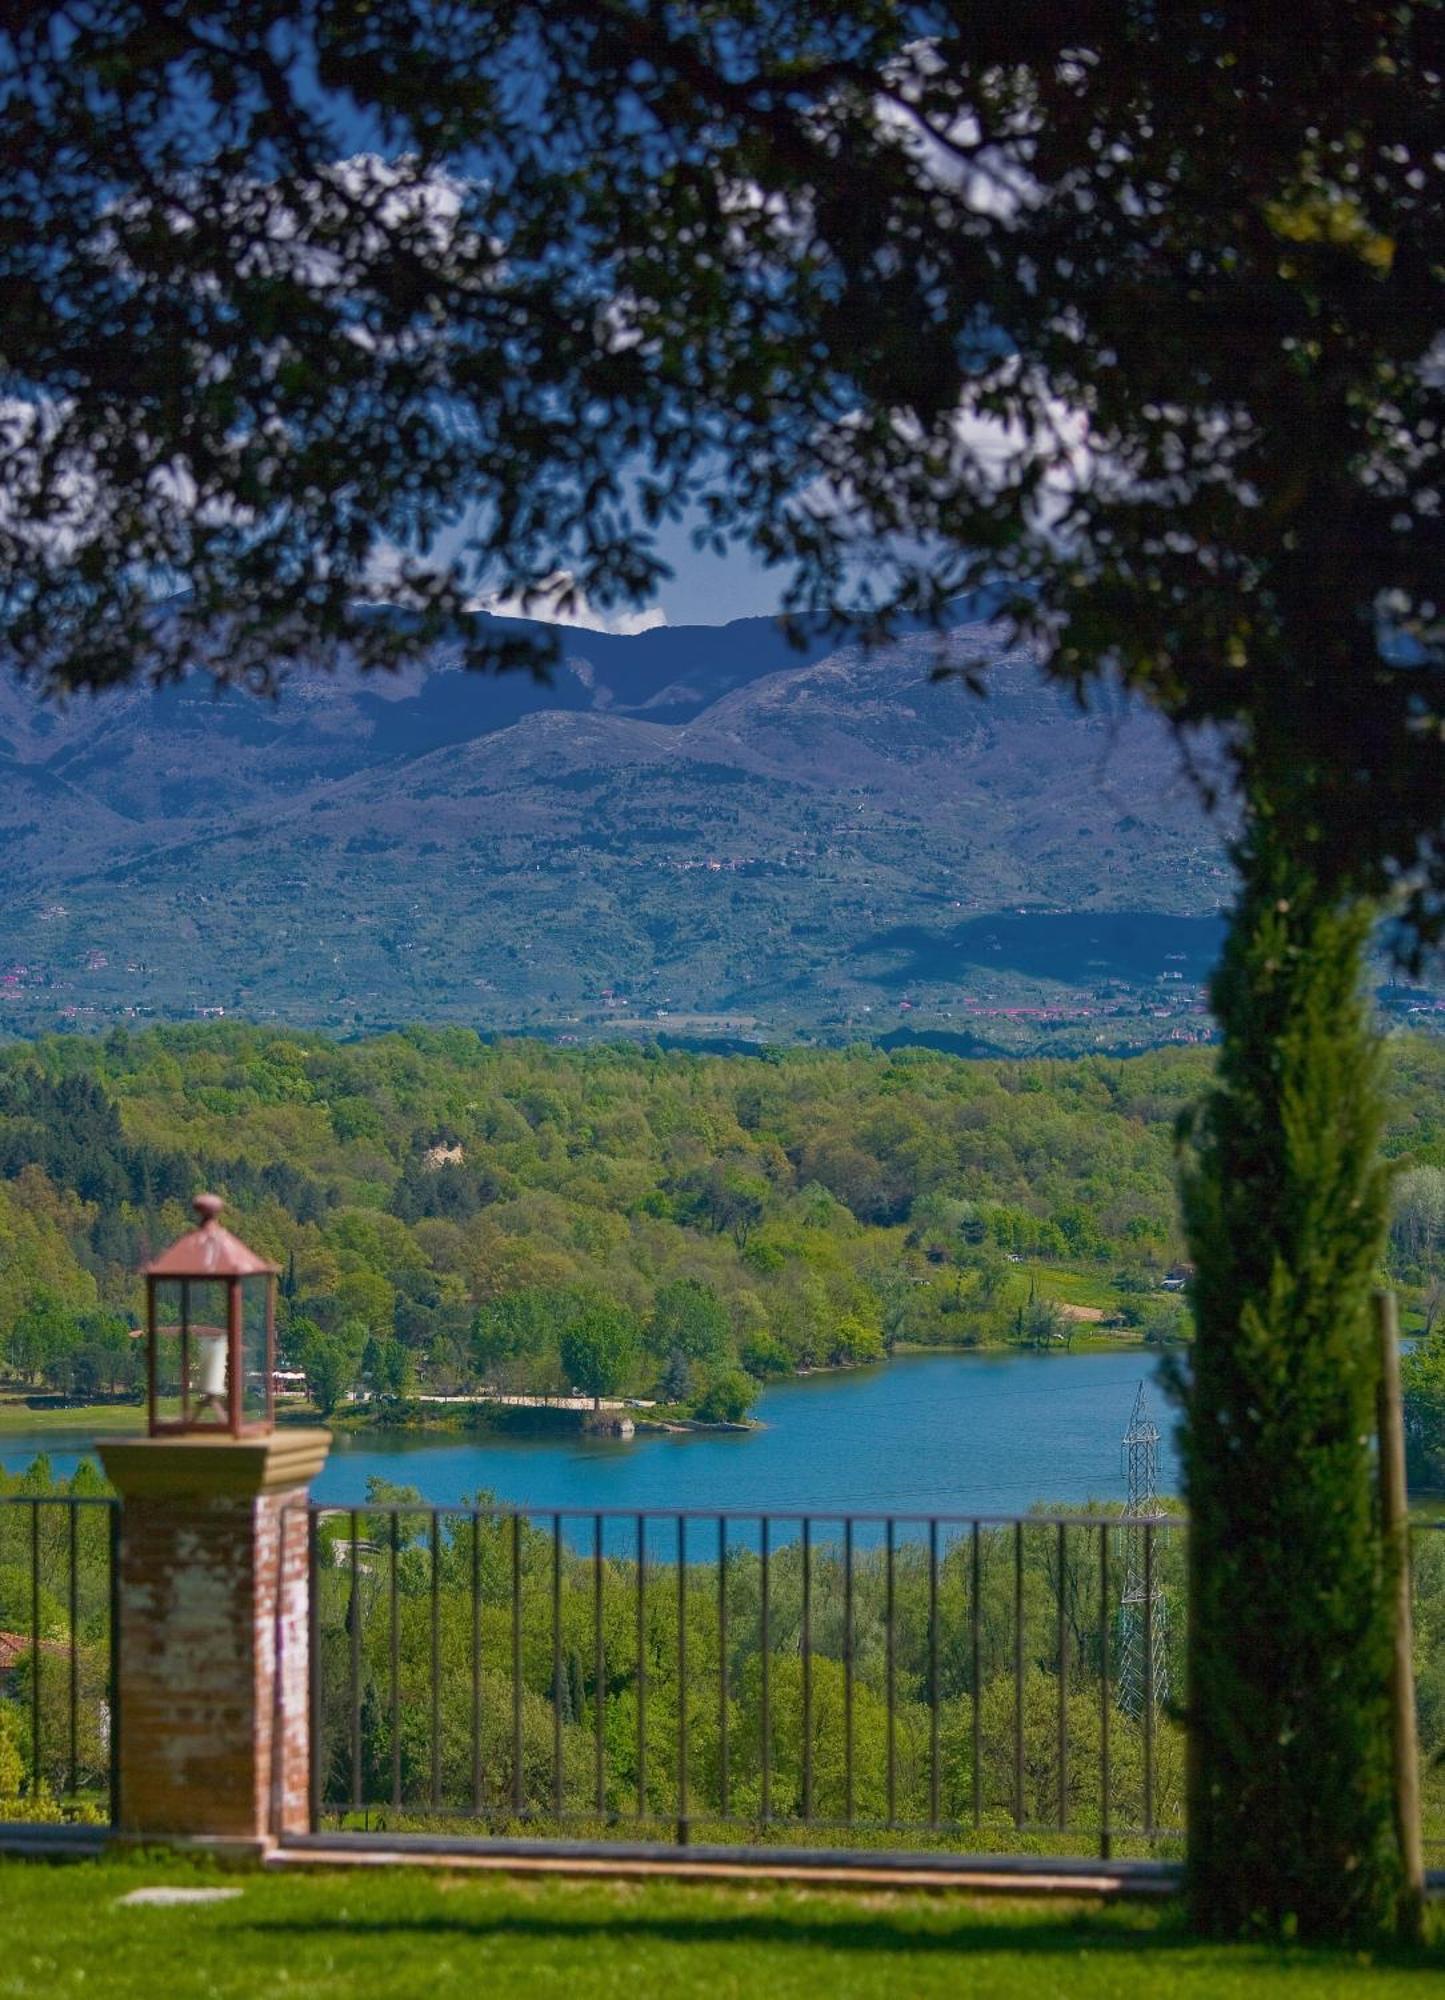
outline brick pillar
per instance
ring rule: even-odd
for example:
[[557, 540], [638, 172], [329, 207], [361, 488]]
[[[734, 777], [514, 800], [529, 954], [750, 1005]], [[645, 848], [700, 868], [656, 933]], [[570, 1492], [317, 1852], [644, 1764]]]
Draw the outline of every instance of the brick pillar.
[[122, 1500], [118, 1589], [119, 1830], [125, 1834], [261, 1845], [280, 1832], [306, 1829], [309, 1789], [307, 1492], [327, 1456], [329, 1432], [288, 1429], [252, 1440], [199, 1434], [106, 1442], [98, 1446], [103, 1463]]

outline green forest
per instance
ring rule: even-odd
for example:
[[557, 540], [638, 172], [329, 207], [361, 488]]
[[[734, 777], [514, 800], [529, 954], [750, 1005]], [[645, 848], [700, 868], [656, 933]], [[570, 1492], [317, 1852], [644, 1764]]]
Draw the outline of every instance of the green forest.
[[[1086, 1338], [1069, 1306], [1104, 1312], [1103, 1339], [1188, 1337], [1188, 1305], [1162, 1282], [1184, 1255], [1174, 1207], [1179, 1118], [1206, 1081], [1208, 1050], [1156, 1052], [1132, 1060], [988, 1061], [870, 1048], [740, 1057], [409, 1031], [352, 1042], [227, 1024], [17, 1043], [0, 1050], [0, 1365], [12, 1399], [136, 1397], [140, 1385], [138, 1264], [190, 1225], [189, 1196], [204, 1185], [227, 1197], [227, 1220], [280, 1267], [279, 1344], [324, 1410], [418, 1421], [420, 1394], [591, 1388], [733, 1421], [772, 1374], [883, 1358], [894, 1347]], [[753, 1535], [723, 1549], [715, 1525], [649, 1521], [643, 1560], [615, 1523], [594, 1553], [583, 1521], [421, 1510], [408, 1490], [374, 1485], [367, 1507], [325, 1515], [318, 1527], [323, 1814], [406, 1826], [442, 1810], [507, 1828], [689, 1825], [695, 1839], [742, 1825], [769, 1839], [809, 1824], [865, 1842], [901, 1825], [946, 1842], [963, 1826], [997, 1848], [1061, 1839], [1155, 1845], [1179, 1824], [1183, 1739], [1169, 1689], [1149, 1724], [1119, 1705], [1127, 1538], [1095, 1527], [984, 1529], [977, 1541], [945, 1524], [933, 1561], [921, 1528], [900, 1525], [893, 1554], [867, 1529], [852, 1550], [824, 1523], [809, 1553], [789, 1529], [765, 1556]], [[42, 1812], [103, 1796], [107, 1521], [25, 1500], [105, 1489], [91, 1465], [57, 1488], [44, 1461], [1, 1479], [0, 1607], [4, 1630], [39, 1632], [0, 1708], [0, 1794]], [[1430, 1484], [1445, 1465], [1445, 1049], [1396, 1038], [1388, 1150], [1398, 1165], [1389, 1270], [1424, 1341], [1409, 1360], [1412, 1470]], [[1440, 1639], [1445, 1534], [1419, 1537], [1417, 1644], [1422, 1737], [1432, 1761], [1445, 1741]], [[1156, 1569], [1170, 1620], [1161, 1671], [1178, 1688], [1184, 1587], [1179, 1537], [1160, 1529]], [[1433, 1776], [1426, 1788], [1434, 1838], [1445, 1806]]]
[[[586, 1392], [644, 1397], [706, 1419], [737, 1420], [769, 1376], [880, 1359], [897, 1347], [1188, 1336], [1187, 1305], [1161, 1282], [1183, 1255], [1175, 1203], [1176, 1126], [1208, 1075], [1209, 1051], [1185, 1048], [1126, 1060], [974, 1061], [922, 1049], [793, 1051], [750, 1057], [480, 1038], [469, 1030], [412, 1030], [351, 1042], [224, 1023], [12, 1044], [0, 1050], [0, 1370], [13, 1391], [93, 1400], [136, 1393], [140, 1372], [138, 1264], [192, 1224], [188, 1198], [204, 1185], [227, 1197], [227, 1221], [280, 1266], [279, 1349], [326, 1415], [357, 1394], [393, 1421], [418, 1394]], [[1390, 1043], [1396, 1102], [1387, 1145], [1402, 1167], [1392, 1257], [1412, 1310], [1435, 1322], [1445, 1241], [1445, 1048], [1400, 1037]]]

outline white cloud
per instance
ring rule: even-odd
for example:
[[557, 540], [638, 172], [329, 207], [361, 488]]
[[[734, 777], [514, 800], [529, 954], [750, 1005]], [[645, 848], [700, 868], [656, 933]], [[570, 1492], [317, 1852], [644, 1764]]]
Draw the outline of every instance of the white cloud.
[[558, 569], [525, 591], [509, 594], [497, 592], [479, 595], [467, 607], [502, 617], [524, 618], [551, 625], [628, 636], [663, 627], [668, 621], [660, 606], [638, 611], [604, 610], [591, 606], [570, 572]]

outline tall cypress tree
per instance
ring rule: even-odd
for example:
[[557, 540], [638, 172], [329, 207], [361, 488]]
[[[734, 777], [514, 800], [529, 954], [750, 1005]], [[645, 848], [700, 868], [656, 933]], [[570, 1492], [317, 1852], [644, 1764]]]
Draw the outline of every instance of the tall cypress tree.
[[1377, 1370], [1369, 1304], [1387, 1227], [1388, 1174], [1378, 1156], [1384, 1090], [1362, 982], [1369, 906], [1328, 884], [1282, 839], [1281, 822], [1260, 811], [1240, 849], [1242, 887], [1228, 946], [1212, 990], [1225, 1041], [1216, 1082], [1200, 1116], [1185, 1184], [1186, 1221], [1194, 1257], [1197, 1332], [1183, 1441], [1191, 1522], [1189, 1888], [1193, 1918], [1205, 1931], [1368, 1937], [1391, 1923], [1399, 1880], [1391, 1813], [1388, 1666], [1390, 1643], [1370, 1450]]

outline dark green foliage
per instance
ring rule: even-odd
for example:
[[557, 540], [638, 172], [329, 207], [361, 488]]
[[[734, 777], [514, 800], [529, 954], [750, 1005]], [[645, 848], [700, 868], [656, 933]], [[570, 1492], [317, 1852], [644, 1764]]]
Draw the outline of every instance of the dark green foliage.
[[1438, 1327], [1402, 1360], [1402, 1385], [1404, 1394], [1407, 1469], [1411, 1487], [1438, 1490], [1445, 1487], [1445, 1328]]
[[131, 1339], [127, 1317], [101, 1310], [76, 1311], [53, 1292], [42, 1287], [33, 1292], [5, 1335], [0, 1335], [0, 1363], [23, 1379], [42, 1382], [73, 1397], [93, 1399], [137, 1389], [143, 1378], [143, 1357], [138, 1343]]
[[1241, 855], [1245, 883], [1214, 996], [1226, 1043], [1197, 1133], [1198, 1152], [1185, 1177], [1185, 1214], [1198, 1272], [1192, 1287], [1196, 1323], [1185, 1431], [1186, 1490], [1191, 1519], [1189, 1706], [1193, 1741], [1190, 1807], [1190, 1901], [1197, 1923], [1217, 1934], [1377, 1935], [1391, 1922], [1398, 1875], [1391, 1820], [1388, 1709], [1389, 1631], [1375, 1518], [1371, 1451], [1377, 1371], [1369, 1305], [1387, 1230], [1387, 1174], [1379, 1161], [1383, 1070], [1359, 990], [1368, 912], [1325, 893], [1307, 864], [1293, 864], [1259, 831]]
[[743, 1343], [740, 1358], [745, 1369], [758, 1380], [792, 1372], [792, 1359], [786, 1347], [769, 1333], [756, 1333]]
[[298, 1318], [291, 1322], [287, 1338], [286, 1358], [304, 1371], [312, 1400], [323, 1417], [331, 1415], [362, 1371], [367, 1345], [364, 1327], [351, 1320], [334, 1332], [325, 1331], [312, 1321]]
[[692, 1394], [694, 1375], [693, 1364], [681, 1350], [674, 1349], [669, 1353], [659, 1380], [659, 1394], [662, 1401], [672, 1404], [681, 1404], [687, 1402]]
[[[236, 1227], [282, 1267], [279, 1343], [291, 1361], [305, 1320], [355, 1358], [363, 1386], [394, 1399], [397, 1369], [420, 1391], [553, 1393], [565, 1387], [558, 1343], [580, 1301], [603, 1295], [635, 1313], [646, 1334], [635, 1385], [643, 1395], [683, 1393], [703, 1392], [714, 1374], [740, 1364], [758, 1381], [806, 1366], [874, 1360], [896, 1344], [970, 1346], [1016, 1340], [1027, 1299], [1096, 1305], [1152, 1336], [1189, 1333], [1188, 1309], [1159, 1282], [1185, 1249], [1175, 1214], [1172, 1123], [1210, 1073], [1204, 1050], [1058, 1064], [969, 1061], [927, 1051], [794, 1051], [766, 1061], [611, 1047], [571, 1050], [422, 1031], [355, 1042], [221, 1025], [94, 1040], [70, 1037], [0, 1051], [0, 1088], [11, 1102], [75, 1076], [121, 1114], [121, 1142], [175, 1154], [185, 1194], [214, 1177]], [[12, 1176], [0, 1178], [0, 1368], [15, 1388], [109, 1393], [135, 1390], [138, 1356], [122, 1331], [144, 1308], [135, 1265], [190, 1222], [183, 1203], [91, 1205], [44, 1170], [43, 1136], [28, 1114], [0, 1118], [0, 1141], [13, 1141]], [[1388, 1147], [1426, 1175], [1445, 1159], [1445, 1054], [1436, 1043], [1392, 1043], [1397, 1090]], [[441, 1133], [463, 1149], [454, 1170], [496, 1181], [500, 1195], [468, 1215], [397, 1216], [395, 1194]], [[903, 1181], [911, 1195], [906, 1223], [868, 1226], [809, 1173], [809, 1151], [837, 1139], [873, 1162], [871, 1182]], [[1415, 1222], [1396, 1244], [1401, 1277], [1423, 1278]], [[1066, 1257], [1064, 1226], [1083, 1213], [1100, 1248]], [[331, 1116], [338, 1101], [367, 1111], [343, 1141]], [[726, 1205], [739, 1181], [751, 1200], [735, 1229]]]
[[627, 1308], [601, 1297], [579, 1302], [561, 1332], [559, 1351], [564, 1372], [576, 1387], [598, 1401], [605, 1395], [613, 1395], [628, 1385], [637, 1368], [640, 1354], [640, 1334], [636, 1318]]
[[184, 1154], [127, 1143], [116, 1106], [94, 1080], [79, 1073], [53, 1077], [36, 1068], [0, 1072], [0, 1176], [14, 1176], [28, 1164], [40, 1165], [56, 1184], [73, 1188], [83, 1199], [112, 1211], [125, 1201], [145, 1206], [188, 1198], [190, 1169]]
[[414, 1384], [414, 1362], [412, 1354], [402, 1342], [393, 1338], [373, 1338], [368, 1342], [362, 1358], [361, 1373], [375, 1395], [392, 1399], [404, 1399]]
[[706, 1422], [738, 1423], [745, 1419], [757, 1395], [757, 1384], [745, 1371], [730, 1369], [713, 1379], [695, 1405], [695, 1415]]
[[646, 1334], [648, 1345], [657, 1353], [680, 1353], [690, 1360], [714, 1363], [722, 1358], [729, 1347], [730, 1325], [726, 1310], [714, 1289], [694, 1279], [683, 1279], [659, 1286]]

